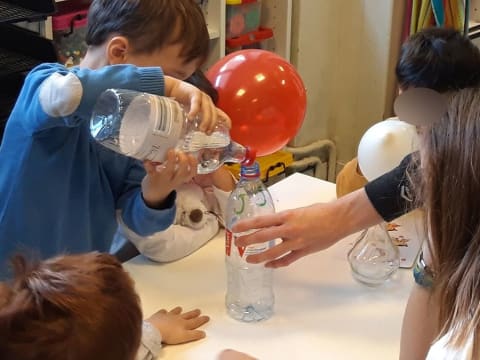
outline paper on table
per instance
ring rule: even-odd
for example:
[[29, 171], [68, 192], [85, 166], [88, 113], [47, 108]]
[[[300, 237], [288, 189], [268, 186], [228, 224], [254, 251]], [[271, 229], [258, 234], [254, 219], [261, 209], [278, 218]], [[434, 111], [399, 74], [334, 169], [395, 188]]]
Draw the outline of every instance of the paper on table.
[[423, 217], [421, 210], [416, 210], [408, 214], [402, 216], [388, 223], [387, 224], [387, 229], [395, 245], [398, 246], [400, 254], [400, 267], [405, 268], [410, 268], [414, 265], [421, 248], [423, 242], [425, 238], [425, 233]]

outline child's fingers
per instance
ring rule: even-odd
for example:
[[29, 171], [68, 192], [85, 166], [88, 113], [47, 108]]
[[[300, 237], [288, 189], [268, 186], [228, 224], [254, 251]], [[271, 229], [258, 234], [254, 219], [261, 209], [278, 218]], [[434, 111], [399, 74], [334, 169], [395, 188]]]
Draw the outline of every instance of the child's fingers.
[[213, 103], [210, 97], [206, 94], [202, 94], [201, 113], [201, 122], [199, 128], [199, 130], [210, 134], [213, 129], [216, 119], [216, 113], [214, 118], [213, 108], [214, 109]]
[[155, 314], [151, 315], [154, 316], [158, 314], [166, 314], [167, 312], [167, 310], [165, 309], [162, 309], [158, 310]]
[[165, 162], [160, 166], [162, 166], [162, 170], [160, 172], [165, 175], [166, 178], [171, 180], [174, 177], [177, 165], [177, 154], [175, 150], [174, 149], [170, 149], [167, 153], [167, 158]]
[[192, 155], [188, 155], [188, 160], [191, 171], [191, 174], [192, 178], [197, 175], [197, 171], [198, 163], [197, 159], [193, 156]]
[[174, 308], [169, 311], [169, 313], [175, 314], [179, 315], [177, 314], [181, 314], [182, 310], [182, 307], [178, 306]]
[[216, 108], [217, 115], [218, 121], [223, 121], [227, 126], [230, 129], [232, 125], [232, 122], [229, 116], [222, 110], [218, 108]]
[[191, 330], [196, 329], [201, 326], [208, 322], [211, 319], [207, 316], [205, 315], [201, 315], [203, 316], [200, 316], [187, 320], [187, 329]]
[[180, 184], [190, 181], [195, 175], [196, 169], [192, 168], [191, 163], [187, 154], [182, 153], [178, 153], [178, 161], [176, 170], [174, 175], [171, 181], [174, 187]]
[[190, 311], [189, 311], [182, 314], [182, 318], [187, 319], [187, 320], [190, 319], [197, 317], [201, 314], [201, 310], [199, 309], [195, 309]]
[[156, 166], [158, 166], [158, 163], [155, 163], [149, 160], [145, 160], [143, 163], [145, 170], [148, 174], [152, 173], [156, 171]]
[[206, 333], [204, 331], [200, 330], [190, 330], [186, 332], [186, 336], [184, 340], [186, 340], [183, 342], [189, 342], [198, 340], [202, 339], [206, 337]]
[[198, 90], [191, 96], [190, 101], [190, 108], [188, 113], [187, 116], [189, 119], [193, 119], [200, 111], [202, 107], [202, 100], [203, 94], [202, 92]]

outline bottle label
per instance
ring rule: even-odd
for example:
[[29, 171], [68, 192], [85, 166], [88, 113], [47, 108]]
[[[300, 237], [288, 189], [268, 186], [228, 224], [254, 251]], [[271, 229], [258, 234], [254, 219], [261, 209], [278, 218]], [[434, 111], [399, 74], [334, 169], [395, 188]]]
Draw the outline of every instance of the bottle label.
[[231, 251], [232, 239], [233, 235], [231, 231], [227, 229], [225, 233], [226, 235], [226, 243], [225, 241], [226, 249], [226, 255], [229, 256], [231, 255]]
[[234, 234], [230, 229], [226, 229], [225, 233], [226, 235], [226, 243], [225, 241], [226, 249], [226, 256], [231, 257], [235, 257], [240, 259], [245, 260], [247, 256], [257, 254], [266, 250], [275, 244], [273, 240], [268, 242], [251, 245], [244, 247], [234, 245], [235, 239], [241, 236], [249, 234], [256, 231], [256, 230], [251, 231], [242, 233], [238, 233]]
[[183, 109], [175, 100], [164, 97], [155, 97], [152, 104], [150, 117], [151, 125], [151, 131], [147, 136], [137, 154], [137, 158], [160, 162], [165, 161], [166, 153], [170, 148], [174, 148], [179, 140], [185, 119], [185, 115]]

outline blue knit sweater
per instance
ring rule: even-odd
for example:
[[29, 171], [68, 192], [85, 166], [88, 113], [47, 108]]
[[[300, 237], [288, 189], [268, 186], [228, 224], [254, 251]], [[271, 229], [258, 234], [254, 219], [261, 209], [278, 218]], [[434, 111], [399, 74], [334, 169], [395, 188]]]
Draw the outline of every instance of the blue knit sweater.
[[160, 68], [141, 68], [129, 65], [114, 65], [95, 70], [80, 68], [68, 69], [58, 64], [43, 64], [32, 70], [28, 76], [14, 108], [8, 121], [0, 151], [0, 261], [3, 267], [6, 259], [13, 253], [21, 251], [34, 254], [43, 258], [60, 253], [76, 253], [94, 250], [107, 251], [117, 227], [116, 210], [121, 210], [122, 221], [137, 234], [144, 236], [166, 229], [173, 222], [175, 214], [175, 192], [170, 193], [163, 210], [147, 208], [141, 195], [141, 181], [145, 174], [142, 164], [136, 160], [114, 153], [95, 142], [89, 133], [89, 122], [93, 106], [100, 93], [107, 88], [125, 88], [162, 95], [164, 91], [164, 77]]

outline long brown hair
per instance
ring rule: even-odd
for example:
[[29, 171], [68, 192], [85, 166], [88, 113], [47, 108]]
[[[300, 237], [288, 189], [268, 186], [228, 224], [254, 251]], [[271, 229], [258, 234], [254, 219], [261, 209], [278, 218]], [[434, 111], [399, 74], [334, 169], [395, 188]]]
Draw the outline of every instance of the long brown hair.
[[448, 110], [444, 117], [421, 132], [421, 183], [420, 198], [425, 206], [430, 237], [429, 246], [435, 278], [433, 291], [439, 300], [439, 337], [451, 332], [450, 345], [459, 348], [464, 346], [470, 335], [474, 333], [474, 349], [478, 349], [480, 329], [480, 88], [461, 90], [450, 97]]
[[57, 360], [64, 359], [133, 360], [139, 348], [141, 336], [142, 314], [132, 281], [119, 262], [111, 255], [96, 253], [90, 253], [82, 255], [61, 256], [35, 264], [27, 262], [23, 257], [18, 256], [13, 259], [15, 277], [11, 283], [0, 283], [0, 357], [5, 360]]

